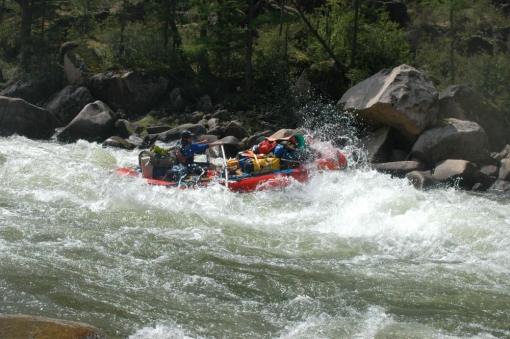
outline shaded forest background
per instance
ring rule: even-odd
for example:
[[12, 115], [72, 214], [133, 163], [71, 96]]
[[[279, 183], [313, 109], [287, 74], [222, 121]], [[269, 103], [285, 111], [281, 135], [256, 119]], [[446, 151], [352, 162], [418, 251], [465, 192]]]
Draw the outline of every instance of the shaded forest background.
[[270, 110], [276, 107], [291, 109], [288, 91], [305, 69], [318, 69], [316, 76], [334, 79], [334, 86], [316, 93], [320, 100], [334, 102], [350, 87], [383, 69], [390, 69], [405, 63], [428, 72], [439, 90], [451, 84], [464, 84], [478, 92], [501, 112], [510, 118], [510, 32], [508, 0], [411, 0], [400, 2], [372, 0], [125, 0], [115, 1], [83, 0], [0, 0], [0, 82], [4, 84], [38, 79], [46, 81], [49, 95], [62, 88], [62, 62], [64, 53], [75, 46], [86, 46], [90, 59], [85, 61], [92, 72], [136, 70], [164, 76], [171, 81], [170, 89], [177, 87], [184, 88], [187, 95], [198, 98], [205, 93], [232, 110]]

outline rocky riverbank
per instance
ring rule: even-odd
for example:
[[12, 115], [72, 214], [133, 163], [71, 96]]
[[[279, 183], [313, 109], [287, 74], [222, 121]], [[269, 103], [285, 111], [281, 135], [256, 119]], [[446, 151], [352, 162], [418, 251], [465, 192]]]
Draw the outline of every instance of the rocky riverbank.
[[[503, 191], [510, 190], [510, 129], [504, 118], [470, 89], [459, 85], [450, 86], [439, 94], [426, 73], [404, 64], [392, 70], [384, 70], [347, 90], [337, 104], [338, 115], [347, 115], [357, 123], [359, 139], [356, 146], [365, 151], [373, 169], [399, 177], [407, 177], [416, 188], [423, 189], [448, 185], [480, 191], [490, 190]], [[178, 140], [181, 130], [188, 129], [200, 139], [223, 140], [228, 155], [232, 157], [240, 151], [252, 146], [260, 136], [285, 136], [294, 131], [265, 122], [268, 117], [252, 112], [230, 112], [219, 105], [214, 106], [208, 96], [203, 97], [192, 107], [184, 102], [178, 88], [171, 90], [167, 102], [159, 105], [159, 110], [150, 109], [152, 100], [160, 102], [167, 85], [164, 79], [131, 72], [123, 75], [100, 75], [72, 77], [68, 74], [67, 78], [75, 81], [49, 98], [40, 98], [37, 105], [29, 102], [35, 96], [22, 84], [14, 84], [0, 92], [0, 136], [17, 134], [36, 139], [54, 138], [60, 142], [75, 142], [80, 139], [102, 143], [106, 146], [130, 149], [143, 149], [156, 142], [167, 143]], [[294, 88], [304, 92], [311, 86], [305, 75]], [[258, 121], [258, 129], [248, 125], [248, 121]], [[133, 107], [128, 113], [125, 107]]]

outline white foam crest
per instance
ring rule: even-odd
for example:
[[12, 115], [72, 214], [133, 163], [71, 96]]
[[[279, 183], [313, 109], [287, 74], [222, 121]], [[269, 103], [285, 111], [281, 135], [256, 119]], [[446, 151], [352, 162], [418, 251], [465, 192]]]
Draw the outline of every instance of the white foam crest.
[[157, 325], [153, 327], [145, 327], [141, 329], [136, 330], [136, 332], [128, 337], [128, 339], [194, 339], [192, 338], [198, 339], [202, 337], [198, 336], [194, 337], [187, 336], [183, 330], [179, 326], [167, 321], [156, 324]]

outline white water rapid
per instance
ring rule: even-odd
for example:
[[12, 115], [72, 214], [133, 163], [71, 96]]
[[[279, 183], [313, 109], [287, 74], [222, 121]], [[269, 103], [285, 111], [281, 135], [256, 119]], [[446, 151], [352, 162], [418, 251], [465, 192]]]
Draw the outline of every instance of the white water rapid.
[[370, 170], [357, 169], [319, 174], [306, 184], [297, 184], [286, 189], [249, 194], [234, 194], [219, 186], [206, 189], [181, 190], [150, 186], [141, 180], [122, 178], [110, 172], [116, 168], [136, 165], [138, 152], [103, 148], [98, 144], [81, 141], [67, 145], [14, 136], [0, 139], [0, 313], [34, 315], [84, 322], [104, 329], [111, 338], [134, 339], [207, 338], [360, 338], [510, 338], [510, 200], [508, 196], [476, 195], [452, 189], [417, 191], [403, 179], [394, 179]]

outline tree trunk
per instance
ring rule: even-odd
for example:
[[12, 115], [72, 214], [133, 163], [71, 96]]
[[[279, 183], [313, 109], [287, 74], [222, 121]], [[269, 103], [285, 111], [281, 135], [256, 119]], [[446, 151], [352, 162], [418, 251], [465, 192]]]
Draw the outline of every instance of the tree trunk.
[[451, 85], [455, 85], [455, 75], [454, 54], [454, 11], [453, 6], [451, 6], [450, 11], [450, 40], [451, 38], [450, 45], [450, 63], [451, 81]]
[[340, 71], [341, 73], [345, 74], [349, 71], [337, 58], [334, 53], [324, 40], [313, 27], [310, 22], [306, 17], [303, 12], [303, 11], [296, 2], [295, 0], [291, 0], [303, 21], [309, 29], [312, 34], [318, 41], [324, 49], [334, 62], [336, 66]]
[[41, 62], [43, 53], [45, 49], [44, 46], [45, 23], [46, 14], [46, 10], [47, 0], [43, 0], [42, 16], [41, 21], [41, 26], [40, 45], [38, 59], [38, 66], [39, 70], [40, 70], [42, 66]]
[[32, 8], [31, 3], [27, 0], [15, 0], [20, 7], [21, 17], [21, 36], [20, 34], [21, 42], [21, 52], [22, 56], [21, 61], [21, 68], [25, 70], [29, 69], [28, 68], [29, 50], [31, 36], [32, 20]]
[[354, 18], [353, 35], [351, 54], [350, 67], [351, 69], [355, 67], [355, 61], [357, 50], [357, 36], [358, 30], [359, 10], [360, 5], [359, 2], [361, 0], [355, 0], [354, 5], [355, 14]]
[[285, 0], [281, 0], [280, 11], [280, 20], [279, 33], [279, 37], [281, 37], [283, 30], [283, 20], [285, 4]]
[[3, 14], [5, 10], [5, 8], [6, 0], [2, 0], [2, 4], [0, 8], [0, 24], [2, 23], [3, 19]]
[[120, 31], [120, 36], [119, 51], [121, 55], [124, 53], [125, 48], [124, 44], [125, 44], [124, 32], [125, 33], [126, 22], [127, 8], [128, 0], [124, 0], [122, 4], [122, 9], [120, 21], [120, 26], [121, 24]]
[[247, 23], [247, 29], [246, 52], [246, 63], [245, 86], [245, 90], [248, 94], [251, 90], [252, 70], [252, 66], [253, 44], [253, 39], [254, 33], [252, 27], [253, 14], [253, 10], [254, 0], [249, 0], [249, 5]]

